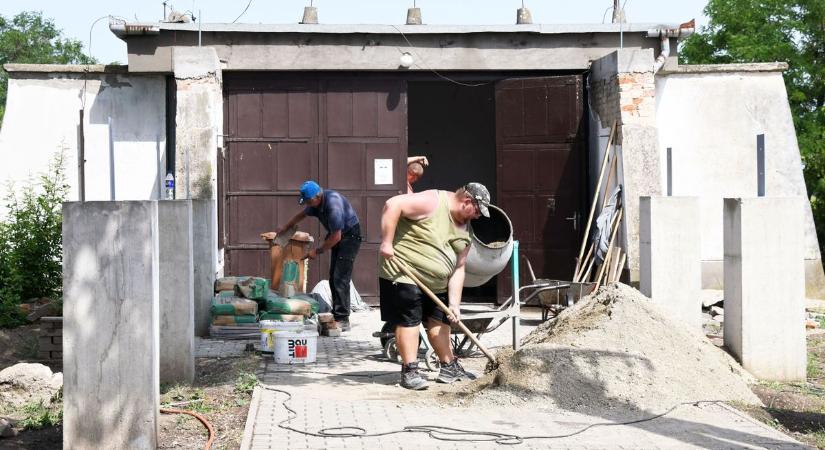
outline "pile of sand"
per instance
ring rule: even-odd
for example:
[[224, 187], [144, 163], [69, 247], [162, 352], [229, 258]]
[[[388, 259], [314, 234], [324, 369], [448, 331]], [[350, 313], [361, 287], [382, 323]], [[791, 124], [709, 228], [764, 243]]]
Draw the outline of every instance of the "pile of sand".
[[520, 351], [504, 350], [497, 355], [501, 365], [486, 382], [468, 387], [477, 406], [516, 405], [531, 401], [540, 402], [548, 407], [584, 412], [609, 410], [663, 412], [679, 403], [706, 400], [738, 401], [750, 404], [760, 404], [747, 385], [755, 381], [730, 356], [699, 333], [671, 320], [650, 300], [626, 285], [614, 283], [606, 286], [560, 314], [556, 320], [543, 324], [526, 337]]

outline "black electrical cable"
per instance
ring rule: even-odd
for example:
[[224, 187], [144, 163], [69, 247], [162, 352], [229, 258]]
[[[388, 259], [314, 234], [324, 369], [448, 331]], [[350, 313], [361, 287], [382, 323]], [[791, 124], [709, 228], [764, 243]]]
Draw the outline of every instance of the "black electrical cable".
[[248, 3], [244, 9], [237, 18], [230, 23], [235, 23], [245, 14], [252, 2], [252, 0], [248, 0], [250, 1]]
[[500, 445], [517, 445], [529, 440], [552, 439], [559, 439], [575, 436], [595, 427], [623, 426], [652, 421], [665, 416], [669, 414], [682, 405], [718, 404], [723, 402], [719, 400], [704, 400], [678, 403], [662, 413], [653, 415], [645, 418], [622, 422], [603, 422], [591, 424], [573, 432], [564, 434], [523, 436], [505, 433], [468, 430], [437, 425], [425, 425], [407, 426], [401, 429], [377, 433], [368, 433], [364, 427], [348, 426], [323, 428], [315, 432], [296, 429], [286, 425], [299, 415], [287, 404], [292, 398], [292, 394], [287, 391], [262, 384], [258, 385], [263, 389], [284, 394], [288, 397], [280, 403], [289, 414], [287, 418], [278, 423], [279, 428], [312, 437], [358, 438], [377, 437], [403, 433], [424, 433], [436, 440], [460, 442], [494, 442]]

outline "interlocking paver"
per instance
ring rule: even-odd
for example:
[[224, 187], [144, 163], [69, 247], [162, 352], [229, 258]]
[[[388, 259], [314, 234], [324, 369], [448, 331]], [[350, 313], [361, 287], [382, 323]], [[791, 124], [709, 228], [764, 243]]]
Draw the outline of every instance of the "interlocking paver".
[[244, 351], [248, 343], [257, 344], [258, 341], [246, 340], [227, 340], [207, 339], [195, 337], [195, 357], [204, 358], [226, 358], [243, 356]]
[[[360, 426], [370, 433], [381, 433], [417, 425], [439, 425], [479, 431], [493, 431], [522, 436], [552, 435], [565, 437], [526, 440], [516, 448], [608, 449], [747, 448], [796, 449], [805, 447], [791, 438], [755, 421], [726, 405], [713, 403], [680, 406], [666, 416], [639, 424], [587, 427], [594, 424], [609, 422], [608, 418], [556, 410], [539, 411], [516, 406], [475, 408], [434, 401], [432, 395], [423, 397], [397, 386], [399, 365], [382, 358], [379, 340], [370, 336], [381, 326], [377, 311], [351, 315], [353, 331], [337, 338], [319, 337], [316, 364], [291, 366], [275, 364], [271, 358], [265, 358], [258, 373], [263, 385], [257, 407], [250, 411], [252, 426], [245, 432], [251, 434], [251, 448], [326, 449], [496, 449], [502, 446], [494, 442], [459, 442], [433, 438], [424, 433], [402, 433], [376, 437], [337, 437], [309, 436], [283, 427], [316, 434], [325, 427]], [[481, 340], [491, 347], [510, 343], [510, 324], [505, 325]], [[464, 359], [465, 366], [483, 371], [484, 357]], [[290, 415], [283, 405], [288, 395], [270, 389], [279, 389], [291, 393], [288, 404], [298, 415], [286, 423]], [[521, 331], [527, 334], [537, 323], [529, 320]], [[462, 438], [442, 434], [442, 438]], [[428, 373], [433, 380], [436, 373]]]

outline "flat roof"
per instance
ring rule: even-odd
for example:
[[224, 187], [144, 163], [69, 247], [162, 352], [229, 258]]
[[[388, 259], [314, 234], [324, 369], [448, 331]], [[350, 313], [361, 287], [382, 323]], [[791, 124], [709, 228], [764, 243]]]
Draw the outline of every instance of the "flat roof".
[[29, 64], [9, 63], [2, 66], [8, 72], [51, 73], [119, 73], [124, 74], [128, 73], [128, 66], [124, 65], [78, 64]]
[[258, 24], [232, 23], [199, 23], [139, 22], [111, 23], [110, 28], [116, 34], [132, 34], [123, 32], [129, 29], [151, 28], [158, 31], [221, 32], [254, 33], [309, 33], [332, 34], [466, 34], [477, 33], [515, 33], [560, 34], [612, 33], [639, 33], [654, 29], [671, 29], [679, 27], [673, 24], [640, 23], [574, 24], [488, 25], [399, 25], [353, 24]]
[[785, 62], [766, 62], [764, 63], [742, 63], [720, 64], [684, 65], [680, 65], [670, 68], [664, 67], [659, 73], [663, 75], [678, 74], [701, 74], [724, 73], [766, 72], [782, 72], [788, 69], [789, 65]]

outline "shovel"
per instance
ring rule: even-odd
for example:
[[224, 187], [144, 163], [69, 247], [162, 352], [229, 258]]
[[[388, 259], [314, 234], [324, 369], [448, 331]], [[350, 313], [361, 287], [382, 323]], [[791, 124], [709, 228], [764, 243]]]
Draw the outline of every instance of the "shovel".
[[[418, 286], [436, 305], [440, 309], [448, 315], [452, 315], [452, 311], [427, 287], [423, 284], [405, 263], [397, 258], [393, 258], [390, 262], [396, 264], [398, 268]], [[489, 360], [487, 371], [495, 370], [499, 364], [493, 355], [482, 345], [471, 331], [459, 320], [457, 324], [461, 330], [483, 353]]]

